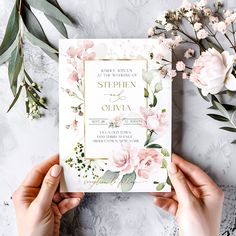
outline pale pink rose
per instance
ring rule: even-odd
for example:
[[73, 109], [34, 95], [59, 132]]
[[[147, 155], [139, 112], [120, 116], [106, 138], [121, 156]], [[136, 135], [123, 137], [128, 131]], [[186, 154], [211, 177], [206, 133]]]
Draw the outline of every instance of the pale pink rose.
[[67, 50], [67, 55], [72, 58], [74, 58], [76, 55], [76, 48], [72, 47], [69, 47]]
[[209, 34], [208, 33], [205, 29], [202, 29], [198, 31], [197, 34], [198, 39], [203, 39], [207, 38]]
[[230, 53], [226, 51], [219, 53], [215, 48], [211, 48], [206, 51], [202, 53], [200, 57], [196, 60], [193, 66], [192, 73], [190, 76], [190, 79], [196, 86], [202, 90], [203, 95], [207, 95], [208, 93], [213, 94], [217, 94], [225, 88], [229, 90], [236, 91], [236, 78], [231, 74], [232, 72], [234, 61], [234, 56], [229, 54]]
[[183, 61], [178, 61], [176, 64], [176, 70], [179, 71], [184, 71], [186, 66], [185, 65]]
[[166, 117], [166, 112], [164, 112], [164, 111], [158, 114], [157, 112], [152, 109], [149, 109], [149, 110], [143, 107], [140, 107], [140, 112], [144, 119], [143, 120], [142, 126], [146, 128], [151, 131], [153, 131], [158, 134], [163, 132], [166, 128], [168, 125]]
[[79, 80], [78, 73], [76, 71], [72, 71], [68, 78], [69, 81], [71, 82], [75, 82]]
[[153, 172], [155, 172], [157, 169], [161, 164], [163, 159], [160, 153], [155, 149], [140, 149], [138, 153], [139, 162], [137, 166], [135, 166], [136, 173], [137, 173], [139, 177], [141, 177], [145, 179], [148, 179]]
[[91, 40], [84, 40], [83, 45], [84, 48], [87, 49], [91, 48], [95, 45], [94, 44]]
[[199, 31], [202, 27], [202, 23], [196, 22], [194, 25], [194, 27], [195, 31]]
[[184, 57], [188, 59], [194, 56], [195, 52], [195, 50], [191, 48], [189, 49], [184, 53]]
[[219, 32], [223, 34], [225, 34], [227, 29], [227, 27], [225, 23], [226, 22], [221, 21], [221, 22], [213, 24], [212, 27], [214, 30], [214, 31]]
[[167, 74], [169, 75], [167, 76], [174, 77], [177, 75], [176, 70], [171, 70], [173, 69], [169, 70], [168, 70]]
[[137, 160], [137, 150], [129, 144], [123, 144], [121, 149], [117, 151], [113, 151], [113, 153], [111, 157], [109, 159], [109, 169], [113, 171], [121, 171], [124, 173], [130, 173], [134, 171], [134, 166], [136, 165], [135, 161]]
[[153, 27], [150, 27], [148, 30], [148, 36], [153, 36], [155, 33]]

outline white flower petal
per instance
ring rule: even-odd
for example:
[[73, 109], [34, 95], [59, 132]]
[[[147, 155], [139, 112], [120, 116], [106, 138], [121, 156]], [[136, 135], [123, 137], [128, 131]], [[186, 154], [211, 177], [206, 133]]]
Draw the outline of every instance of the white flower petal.
[[225, 82], [225, 86], [228, 90], [232, 91], [236, 91], [236, 79], [231, 73], [226, 80]]

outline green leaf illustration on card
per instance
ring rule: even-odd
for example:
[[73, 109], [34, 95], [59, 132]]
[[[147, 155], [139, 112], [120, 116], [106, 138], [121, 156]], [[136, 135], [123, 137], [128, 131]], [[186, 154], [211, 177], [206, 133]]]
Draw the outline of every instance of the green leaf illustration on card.
[[114, 183], [119, 176], [119, 172], [113, 172], [109, 170], [107, 170], [100, 178], [97, 183], [102, 184], [110, 184]]
[[132, 173], [123, 175], [123, 176], [120, 182], [121, 187], [122, 191], [123, 192], [127, 192], [131, 190], [135, 182], [136, 176], [136, 174], [134, 170]]
[[163, 190], [164, 186], [165, 188], [165, 183], [159, 183], [158, 185], [157, 183], [156, 190], [159, 191]]
[[163, 148], [162, 147], [161, 152], [165, 157], [171, 156], [170, 155], [170, 154], [167, 149]]

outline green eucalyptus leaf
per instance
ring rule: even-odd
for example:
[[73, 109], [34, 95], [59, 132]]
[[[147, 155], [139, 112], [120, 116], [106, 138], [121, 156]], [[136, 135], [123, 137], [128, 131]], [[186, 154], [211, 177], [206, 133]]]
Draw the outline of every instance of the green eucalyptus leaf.
[[132, 173], [127, 174], [123, 175], [123, 176], [120, 182], [121, 186], [122, 192], [127, 192], [131, 190], [135, 182], [136, 176], [136, 174], [134, 170]]
[[29, 5], [39, 10], [52, 17], [53, 17], [58, 20], [68, 25], [70, 25], [72, 26], [73, 24], [69, 18], [61, 11], [56, 7], [47, 1], [45, 0], [26, 0]]
[[16, 4], [15, 4], [12, 11], [10, 16], [8, 22], [4, 36], [3, 40], [0, 47], [0, 55], [1, 55], [8, 50], [11, 45], [12, 45], [16, 38], [18, 34], [19, 30], [19, 15], [17, 9]]
[[162, 148], [162, 146], [158, 144], [151, 144], [145, 147], [148, 148], [158, 148], [158, 149]]
[[236, 128], [230, 127], [220, 127], [220, 129], [225, 130], [231, 132], [236, 132]]
[[145, 87], [144, 90], [144, 97], [147, 98], [149, 97], [149, 93], [147, 89]]
[[97, 183], [100, 184], [111, 184], [115, 182], [115, 181], [119, 176], [119, 172], [113, 172], [109, 170], [107, 170], [99, 179]]
[[209, 116], [214, 119], [218, 121], [224, 122], [228, 122], [229, 120], [229, 119], [223, 116], [216, 114], [206, 114]]
[[165, 183], [159, 183], [156, 187], [157, 192], [158, 191], [160, 191], [165, 187]]
[[10, 84], [11, 89], [14, 96], [16, 96], [17, 84], [17, 79], [19, 74], [21, 70], [23, 59], [21, 54], [21, 50], [19, 46], [17, 46], [12, 53], [10, 58], [9, 61], [8, 68], [8, 72]]
[[47, 44], [49, 43], [47, 38], [42, 27], [40, 23], [28, 5], [29, 4], [23, 4], [22, 7], [22, 18], [25, 25], [28, 31], [36, 37], [42, 41], [43, 41]]
[[19, 41], [19, 37], [17, 36], [15, 40], [11, 45], [0, 57], [0, 65], [4, 63], [8, 60], [9, 60], [10, 57], [15, 48], [16, 48]]
[[197, 88], [199, 92], [199, 93], [203, 99], [207, 101], [208, 102], [211, 100], [206, 96], [203, 95], [201, 89]]
[[[228, 111], [231, 111], [236, 109], [236, 106], [229, 104], [228, 104], [222, 103], [224, 104], [220, 104]], [[207, 109], [218, 109], [214, 106], [211, 106]]]
[[10, 111], [15, 104], [19, 97], [21, 93], [23, 86], [20, 86], [16, 94], [16, 95], [13, 100], [7, 111], [8, 113]]
[[[52, 47], [49, 42], [45, 34], [41, 25], [38, 20], [34, 14], [31, 10], [29, 5], [25, 2], [24, 3], [22, 6], [22, 18], [25, 25], [28, 31], [33, 35], [45, 43]], [[49, 52], [49, 51], [43, 49], [44, 52], [51, 58], [56, 61], [58, 61], [58, 57], [57, 54]]]
[[[30, 84], [34, 83], [34, 82], [26, 71], [25, 69], [24, 72], [26, 78], [30, 83]], [[41, 92], [39, 88], [37, 87], [33, 87], [39, 92]]]
[[25, 32], [25, 34], [29, 41], [33, 44], [40, 47], [40, 48], [44, 49], [49, 52], [54, 53], [58, 53], [57, 50], [56, 50], [41, 40], [39, 39], [29, 32]]
[[161, 152], [162, 154], [167, 157], [171, 155], [170, 154], [167, 149], [163, 148], [162, 147]]
[[154, 94], [153, 99], [153, 104], [152, 104], [154, 108], [157, 104], [157, 98]]
[[163, 158], [161, 168], [165, 168], [166, 169], [168, 165], [167, 161], [164, 159]]
[[45, 15], [47, 18], [54, 26], [65, 38], [68, 38], [68, 35], [65, 25], [61, 22], [53, 17], [49, 16], [50, 15]]
[[222, 105], [218, 102], [214, 100], [212, 100], [212, 102], [213, 106], [217, 108], [226, 118], [230, 119], [228, 112], [224, 107], [223, 105]]
[[236, 144], [236, 138], [235, 140], [230, 143], [232, 144]]
[[167, 176], [166, 184], [167, 183], [169, 185], [171, 185], [171, 182], [169, 176]]

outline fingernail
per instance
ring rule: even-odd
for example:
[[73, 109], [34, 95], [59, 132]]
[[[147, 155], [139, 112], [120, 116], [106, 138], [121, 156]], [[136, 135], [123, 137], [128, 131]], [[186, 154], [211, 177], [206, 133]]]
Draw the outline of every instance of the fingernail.
[[60, 175], [62, 167], [61, 169], [61, 166], [56, 164], [56, 165], [53, 166], [51, 170], [51, 176], [54, 177], [58, 177]]
[[170, 163], [169, 167], [168, 168], [169, 173], [172, 174], [176, 174], [178, 170], [177, 171], [177, 167], [174, 163]]
[[73, 205], [75, 205], [75, 206], [79, 204], [81, 201], [81, 199], [80, 198], [76, 198], [74, 199], [73, 200]]

